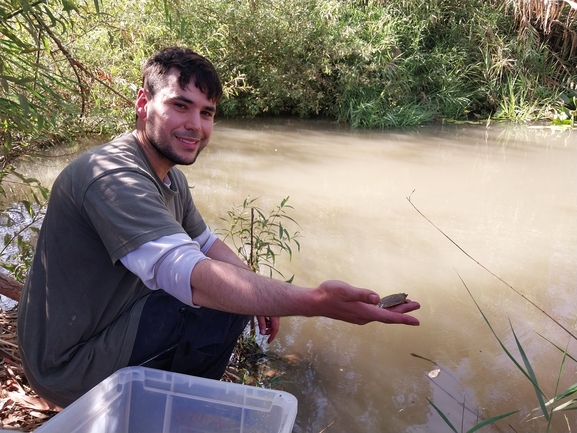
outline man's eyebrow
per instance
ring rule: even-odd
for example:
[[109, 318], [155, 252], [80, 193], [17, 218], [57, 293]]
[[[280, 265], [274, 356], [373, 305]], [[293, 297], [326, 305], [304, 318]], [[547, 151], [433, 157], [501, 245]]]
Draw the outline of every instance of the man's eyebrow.
[[[174, 98], [174, 99], [179, 100], [186, 103], [190, 104], [194, 104], [194, 101], [182, 95], [179, 95]], [[216, 107], [213, 105], [207, 105], [202, 108], [205, 110], [214, 113], [216, 112]]]

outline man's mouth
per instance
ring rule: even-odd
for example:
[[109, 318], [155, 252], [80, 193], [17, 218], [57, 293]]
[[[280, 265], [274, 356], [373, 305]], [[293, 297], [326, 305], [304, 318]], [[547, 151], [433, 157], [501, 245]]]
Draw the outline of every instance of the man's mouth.
[[195, 148], [199, 145], [201, 140], [199, 138], [182, 136], [176, 136], [177, 139], [187, 147], [190, 148]]

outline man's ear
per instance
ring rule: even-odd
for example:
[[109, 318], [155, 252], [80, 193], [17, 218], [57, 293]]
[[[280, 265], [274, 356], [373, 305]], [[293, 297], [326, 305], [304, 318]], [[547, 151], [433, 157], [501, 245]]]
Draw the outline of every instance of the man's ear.
[[145, 119], [147, 116], [147, 107], [148, 101], [147, 96], [148, 92], [141, 88], [138, 92], [135, 105], [136, 113], [137, 117], [141, 119]]

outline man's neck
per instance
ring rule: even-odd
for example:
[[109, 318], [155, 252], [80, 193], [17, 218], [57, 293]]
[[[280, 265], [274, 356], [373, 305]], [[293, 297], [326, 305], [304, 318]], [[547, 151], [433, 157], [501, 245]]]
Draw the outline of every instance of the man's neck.
[[158, 152], [145, 136], [142, 130], [136, 128], [132, 133], [146, 154], [151, 165], [155, 171], [158, 177], [162, 180], [166, 178], [170, 169], [175, 165], [166, 162], [169, 162], [161, 155]]

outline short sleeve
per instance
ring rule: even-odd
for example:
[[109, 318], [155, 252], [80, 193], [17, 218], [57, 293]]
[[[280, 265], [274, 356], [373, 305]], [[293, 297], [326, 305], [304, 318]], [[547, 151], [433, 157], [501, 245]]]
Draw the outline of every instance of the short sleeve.
[[187, 232], [182, 226], [184, 215], [182, 211], [180, 215], [176, 211], [185, 207], [187, 203], [181, 203], [182, 197], [172, 191], [162, 192], [156, 183], [141, 173], [130, 171], [115, 171], [97, 179], [87, 189], [82, 203], [82, 207], [87, 217], [102, 240], [111, 258], [114, 263], [129, 252], [149, 241], [168, 235]]

